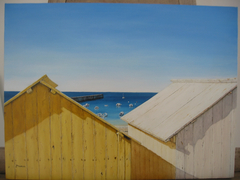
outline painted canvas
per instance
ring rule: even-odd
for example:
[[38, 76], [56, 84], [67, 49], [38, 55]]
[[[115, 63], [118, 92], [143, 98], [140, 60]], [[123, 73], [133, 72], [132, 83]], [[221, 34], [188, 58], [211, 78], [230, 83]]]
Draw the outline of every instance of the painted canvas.
[[92, 101], [85, 101], [80, 103], [112, 124], [123, 126], [127, 124], [120, 119], [121, 115], [126, 114], [146, 101], [170, 84], [170, 79], [204, 79], [237, 77], [237, 8], [229, 7], [210, 7], [200, 6], [141, 4], [78, 3], [60, 4], [5, 4], [5, 33], [4, 78], [5, 102], [29, 85], [45, 74], [58, 84], [57, 88], [68, 96], [73, 97], [102, 94], [104, 98]]

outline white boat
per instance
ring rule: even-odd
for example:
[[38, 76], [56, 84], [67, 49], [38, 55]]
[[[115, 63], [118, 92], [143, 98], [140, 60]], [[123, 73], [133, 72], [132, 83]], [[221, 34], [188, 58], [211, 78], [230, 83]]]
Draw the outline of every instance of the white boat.
[[133, 107], [133, 104], [129, 104], [129, 107]]
[[97, 110], [100, 108], [97, 106], [95, 106], [94, 109]]
[[119, 113], [119, 116], [123, 116], [124, 114], [123, 110], [122, 112]]
[[108, 116], [108, 114], [106, 113], [99, 113], [96, 115], [102, 118], [104, 118]]
[[122, 100], [123, 99], [125, 99], [124, 94], [123, 92]]
[[82, 106], [86, 107], [89, 107], [89, 104], [87, 103], [84, 105]]
[[107, 113], [103, 113], [103, 117], [107, 117], [109, 115]]
[[97, 116], [102, 117], [103, 116], [102, 113], [98, 113]]
[[117, 103], [116, 106], [119, 107], [123, 104], [120, 103]]

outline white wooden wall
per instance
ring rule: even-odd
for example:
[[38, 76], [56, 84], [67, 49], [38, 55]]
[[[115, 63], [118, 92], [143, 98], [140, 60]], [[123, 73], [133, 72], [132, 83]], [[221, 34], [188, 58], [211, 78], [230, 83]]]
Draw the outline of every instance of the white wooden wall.
[[196, 119], [196, 121], [186, 127], [177, 134], [176, 139], [176, 168], [177, 166], [176, 175], [176, 179], [203, 178], [227, 178], [234, 177], [235, 138], [234, 137], [236, 98], [236, 94], [237, 90], [236, 89], [231, 93], [230, 93], [221, 100], [211, 108]]
[[208, 110], [200, 116], [192, 123], [187, 126], [176, 135], [176, 145], [172, 142], [165, 143], [137, 129], [130, 125], [128, 127], [128, 131], [129, 135], [139, 141], [144, 146], [152, 151], [176, 167], [176, 178], [179, 179], [206, 178], [228, 178], [234, 176], [235, 141], [234, 137], [236, 98], [237, 88], [231, 93], [230, 93]]

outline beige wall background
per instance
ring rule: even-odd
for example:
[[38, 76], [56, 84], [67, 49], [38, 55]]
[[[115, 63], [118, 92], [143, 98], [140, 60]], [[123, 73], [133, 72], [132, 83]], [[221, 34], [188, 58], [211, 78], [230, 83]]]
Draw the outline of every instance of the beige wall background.
[[[1, 0], [0, 3], [0, 147], [4, 147], [4, 115], [3, 111], [4, 97], [4, 17], [5, 11], [4, 6], [5, 8], [5, 3], [48, 3], [48, 0]], [[238, 0], [196, 0], [196, 4], [198, 5], [215, 6], [225, 6], [240, 7], [240, 1]], [[238, 106], [236, 112], [237, 112], [236, 121], [236, 127], [235, 125], [236, 131], [235, 129], [236, 135], [236, 147], [240, 147], [240, 106]], [[238, 56], [238, 86], [239, 88], [240, 86], [240, 61], [239, 54]], [[238, 34], [240, 34], [240, 14], [238, 11]], [[238, 54], [240, 53], [240, 38], [238, 35]], [[240, 102], [240, 87], [237, 92], [239, 95], [237, 98], [237, 102]], [[125, 2], [130, 2], [130, 0], [122, 0]], [[114, 2], [115, 1], [109, 0], [106, 1], [110, 2]], [[143, 1], [148, 2], [148, 0]]]

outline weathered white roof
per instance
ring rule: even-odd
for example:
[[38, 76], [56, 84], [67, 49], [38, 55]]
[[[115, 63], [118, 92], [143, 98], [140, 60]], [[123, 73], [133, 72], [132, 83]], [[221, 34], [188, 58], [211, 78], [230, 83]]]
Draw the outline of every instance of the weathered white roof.
[[237, 78], [231, 78], [227, 79], [205, 80], [172, 80], [172, 84], [144, 103], [121, 118], [123, 120], [135, 127], [155, 137], [164, 141], [168, 141], [172, 137], [175, 135], [183, 128], [213, 105], [227, 94], [237, 86]]

